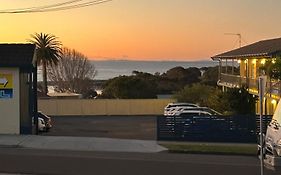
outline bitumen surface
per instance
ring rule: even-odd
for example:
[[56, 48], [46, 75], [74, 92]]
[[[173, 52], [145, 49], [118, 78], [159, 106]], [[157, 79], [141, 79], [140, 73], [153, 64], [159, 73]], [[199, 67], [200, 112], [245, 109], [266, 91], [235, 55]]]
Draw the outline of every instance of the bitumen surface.
[[0, 135], [0, 147], [11, 147], [20, 148], [43, 149], [59, 150], [92, 151], [99, 151], [122, 152], [129, 152], [150, 153], [154, 153], [168, 150], [167, 149], [157, 144], [157, 141], [140, 140], [124, 139], [100, 138], [92, 137], [82, 137], [60, 136], [49, 136], [27, 135]]
[[52, 116], [52, 120], [53, 126], [48, 132], [44, 132], [40, 133], [41, 135], [52, 136], [66, 136], [89, 137], [113, 138], [122, 139], [150, 140], [157, 140], [156, 132], [157, 133], [157, 116]]

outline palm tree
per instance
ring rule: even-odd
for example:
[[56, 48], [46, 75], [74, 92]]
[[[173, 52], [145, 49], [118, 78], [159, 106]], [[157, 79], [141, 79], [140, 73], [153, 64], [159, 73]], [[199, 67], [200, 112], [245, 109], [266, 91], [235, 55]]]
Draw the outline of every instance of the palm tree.
[[61, 55], [61, 43], [56, 36], [55, 36], [51, 34], [38, 33], [33, 34], [35, 35], [31, 35], [32, 39], [28, 41], [36, 45], [36, 52], [37, 64], [42, 66], [42, 70], [43, 88], [43, 92], [46, 96], [48, 92], [47, 83], [47, 66], [52, 66], [57, 64], [60, 59]]

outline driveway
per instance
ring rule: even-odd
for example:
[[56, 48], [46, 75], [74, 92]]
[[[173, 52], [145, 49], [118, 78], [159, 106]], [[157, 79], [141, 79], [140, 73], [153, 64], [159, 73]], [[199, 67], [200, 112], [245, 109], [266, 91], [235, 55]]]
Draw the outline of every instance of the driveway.
[[42, 135], [57, 136], [73, 136], [96, 137], [104, 137], [112, 138], [131, 139], [152, 140], [156, 140], [156, 131], [157, 133], [156, 124], [156, 120], [157, 120], [156, 116], [53, 116], [52, 118], [54, 126], [50, 131], [45, 133], [41, 133]]

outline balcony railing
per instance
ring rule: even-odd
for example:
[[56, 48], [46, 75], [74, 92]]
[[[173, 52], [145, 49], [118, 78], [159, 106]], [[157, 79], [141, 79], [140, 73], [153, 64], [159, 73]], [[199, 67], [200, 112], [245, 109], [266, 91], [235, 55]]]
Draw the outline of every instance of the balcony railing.
[[[253, 95], [258, 93], [258, 79], [251, 78], [247, 77], [242, 77], [238, 75], [234, 75], [222, 73], [220, 75], [218, 84], [222, 86], [230, 87], [232, 88], [236, 87], [239, 88], [243, 86], [247, 87]], [[277, 98], [281, 97], [281, 84], [279, 81], [271, 80], [272, 81], [267, 81], [266, 86], [266, 91], [268, 95], [272, 96], [276, 96], [276, 98]]]

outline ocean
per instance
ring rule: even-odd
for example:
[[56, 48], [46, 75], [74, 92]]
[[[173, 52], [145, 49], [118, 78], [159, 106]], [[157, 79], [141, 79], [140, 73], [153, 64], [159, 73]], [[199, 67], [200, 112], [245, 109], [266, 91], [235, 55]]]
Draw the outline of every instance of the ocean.
[[[204, 67], [212, 67], [218, 65], [218, 63], [214, 61], [209, 60], [211, 61], [206, 60], [202, 61], [138, 61], [118, 60], [107, 60], [103, 61], [91, 61], [91, 62], [95, 67], [97, 71], [97, 74], [94, 79], [97, 80], [106, 80], [123, 75], [132, 75], [133, 70], [134, 71], [145, 72], [149, 73], [154, 74], [158, 72], [161, 74], [172, 68], [179, 66], [181, 66], [185, 68], [191, 67], [195, 67], [199, 68]], [[38, 81], [42, 81], [42, 76], [40, 67], [39, 66], [38, 75]]]
[[179, 66], [181, 66], [185, 68], [191, 67], [195, 67], [199, 68], [204, 67], [211, 67], [216, 66], [219, 64], [217, 62], [213, 61], [159, 61], [139, 61], [117, 60], [107, 60], [105, 61], [91, 61], [94, 65], [97, 71], [97, 74], [95, 78], [97, 80], [105, 80], [123, 75], [132, 75], [133, 70], [134, 71], [145, 72], [149, 73], [154, 74], [158, 72], [161, 74], [172, 68]]

